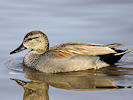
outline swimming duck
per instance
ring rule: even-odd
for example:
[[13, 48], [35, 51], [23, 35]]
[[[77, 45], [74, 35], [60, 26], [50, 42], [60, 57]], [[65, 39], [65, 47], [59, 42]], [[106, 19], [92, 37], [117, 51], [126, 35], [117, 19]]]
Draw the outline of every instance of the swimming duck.
[[39, 31], [32, 31], [28, 33], [27, 33], [22, 43], [18, 48], [11, 52], [9, 53], [12, 54], [13, 54], [21, 51], [26, 49], [30, 49], [31, 51], [26, 54], [23, 59], [23, 64], [28, 67], [33, 68], [40, 71], [47, 73], [51, 73], [66, 72], [83, 70], [95, 68], [99, 69], [100, 68], [112, 65], [119, 61], [123, 55], [131, 51], [129, 49], [125, 50], [121, 50], [114, 48], [121, 45], [116, 43], [107, 45], [102, 44], [88, 43], [67, 43], [59, 44], [50, 48], [49, 47], [49, 42], [47, 36], [43, 32]]

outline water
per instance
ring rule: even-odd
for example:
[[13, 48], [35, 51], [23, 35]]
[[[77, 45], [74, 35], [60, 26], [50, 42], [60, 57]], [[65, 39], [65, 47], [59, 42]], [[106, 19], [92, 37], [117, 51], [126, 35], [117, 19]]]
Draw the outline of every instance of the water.
[[[50, 46], [61, 43], [68, 42], [90, 42], [107, 44], [112, 43], [121, 43], [125, 45], [120, 49], [132, 48], [133, 38], [132, 30], [133, 22], [133, 14], [131, 13], [133, 9], [133, 1], [131, 0], [95, 0], [73, 0], [69, 1], [55, 0], [37, 0], [39, 1], [33, 0], [1, 0], [0, 7], [0, 47], [1, 45], [0, 54], [0, 93], [0, 97], [4, 100], [30, 100], [31, 98], [43, 100], [48, 100], [48, 98], [51, 100], [78, 100], [85, 99], [98, 100], [96, 99], [103, 100], [107, 99], [110, 100], [132, 100], [133, 89], [115, 89], [121, 86], [133, 86], [133, 62], [133, 53], [128, 54], [119, 62], [117, 67], [107, 68], [99, 70], [97, 73], [92, 72], [92, 70], [72, 73], [64, 73], [60, 75], [49, 75], [26, 69], [23, 73], [23, 69], [21, 63], [17, 64], [10, 64], [13, 62], [21, 62], [23, 56], [28, 52], [26, 51], [10, 56], [8, 53], [20, 45], [23, 39], [24, 35], [28, 32], [32, 30], [40, 30], [44, 32], [49, 36]], [[4, 63], [12, 59], [14, 59], [7, 64]], [[101, 88], [97, 88], [100, 86]]]

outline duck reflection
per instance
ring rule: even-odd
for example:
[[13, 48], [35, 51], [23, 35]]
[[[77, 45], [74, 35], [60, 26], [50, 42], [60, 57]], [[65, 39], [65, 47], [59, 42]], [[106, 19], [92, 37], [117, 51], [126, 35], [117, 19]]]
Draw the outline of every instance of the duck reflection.
[[49, 100], [48, 92], [49, 86], [47, 83], [43, 82], [36, 81], [32, 81], [28, 82], [16, 79], [10, 79], [16, 81], [18, 84], [24, 88], [24, 93], [23, 100]]
[[24, 81], [16, 79], [11, 79], [17, 82], [18, 84], [24, 88], [24, 95], [23, 100], [49, 100], [48, 92], [49, 86], [52, 86], [58, 88], [70, 90], [87, 91], [105, 90], [109, 90], [123, 88], [129, 88], [131, 87], [120, 86], [116, 86], [114, 83], [115, 79], [112, 78], [105, 74], [106, 70], [101, 70], [98, 72], [97, 73], [92, 70], [83, 71], [77, 72], [61, 73], [55, 74], [48, 74], [44, 73], [28, 68], [25, 67], [24, 70], [25, 74], [26, 73], [25, 77], [32, 81]]

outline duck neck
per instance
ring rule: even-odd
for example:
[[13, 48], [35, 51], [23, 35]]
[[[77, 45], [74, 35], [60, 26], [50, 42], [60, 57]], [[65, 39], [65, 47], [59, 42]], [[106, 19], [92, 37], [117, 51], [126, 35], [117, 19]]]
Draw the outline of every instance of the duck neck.
[[45, 45], [40, 45], [38, 48], [31, 51], [33, 54], [43, 54], [49, 51], [49, 42], [47, 38], [45, 38], [44, 41], [41, 42], [45, 42], [43, 44]]
[[49, 51], [49, 45], [46, 46], [35, 50], [30, 51], [34, 54], [36, 54], [40, 55], [45, 53]]

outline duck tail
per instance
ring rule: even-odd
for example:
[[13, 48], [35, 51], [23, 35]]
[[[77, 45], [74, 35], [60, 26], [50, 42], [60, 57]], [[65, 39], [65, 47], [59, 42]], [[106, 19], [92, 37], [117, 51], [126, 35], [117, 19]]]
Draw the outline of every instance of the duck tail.
[[124, 50], [120, 50], [114, 49], [117, 53], [106, 54], [104, 55], [99, 55], [100, 59], [101, 60], [107, 63], [108, 64], [113, 65], [119, 61], [123, 55], [132, 51], [131, 49]]
[[133, 51], [133, 49], [127, 49], [122, 52], [114, 54], [116, 56], [125, 54], [130, 52]]

